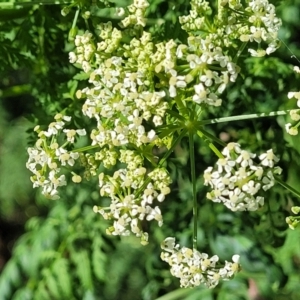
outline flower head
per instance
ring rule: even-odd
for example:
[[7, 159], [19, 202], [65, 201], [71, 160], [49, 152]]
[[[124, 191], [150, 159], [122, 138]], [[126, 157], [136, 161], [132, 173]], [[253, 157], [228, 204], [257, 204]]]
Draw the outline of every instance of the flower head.
[[227, 280], [231, 278], [240, 270], [239, 259], [239, 255], [233, 255], [233, 262], [225, 262], [225, 265], [219, 264], [219, 257], [215, 255], [211, 257], [205, 253], [201, 253], [195, 249], [191, 249], [186, 247], [180, 247], [180, 245], [175, 243], [175, 238], [168, 237], [162, 242], [161, 247], [164, 250], [161, 254], [161, 259], [169, 264], [171, 268], [171, 274], [180, 279], [180, 283], [181, 287], [195, 287], [203, 284], [209, 288], [213, 288], [218, 284], [220, 280]]
[[229, 143], [222, 152], [225, 157], [218, 160], [215, 168], [209, 167], [204, 173], [204, 184], [209, 185], [213, 189], [207, 194], [207, 198], [215, 202], [222, 202], [225, 206], [234, 211], [252, 210], [256, 210], [264, 204], [264, 197], [259, 194], [262, 188], [265, 191], [269, 189], [273, 186], [275, 181], [274, 174], [280, 174], [282, 169], [273, 166], [280, 160], [274, 155], [272, 148], [258, 157], [261, 161], [260, 165], [257, 165], [253, 160], [256, 156], [256, 155], [240, 148], [240, 145], [236, 143]]

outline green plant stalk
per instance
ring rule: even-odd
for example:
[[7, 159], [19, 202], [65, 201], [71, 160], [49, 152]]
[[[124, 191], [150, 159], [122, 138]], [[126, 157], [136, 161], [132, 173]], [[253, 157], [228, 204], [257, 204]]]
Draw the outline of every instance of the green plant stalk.
[[[186, 134], [187, 133], [187, 129], [184, 129], [179, 135], [174, 142], [170, 148], [164, 155], [163, 157], [159, 162], [157, 166], [157, 168], [163, 167], [162, 166], [173, 151], [176, 146]], [[143, 190], [144, 190], [147, 185], [147, 184], [152, 180], [148, 177], [144, 182], [142, 186], [137, 190], [136, 195], [137, 196], [139, 196]]]
[[76, 26], [76, 25], [78, 18], [80, 10], [80, 9], [79, 7], [76, 11], [73, 21], [71, 29], [75, 28]]
[[170, 148], [165, 154], [158, 164], [158, 167], [161, 167], [165, 162], [170, 155], [173, 151], [176, 146], [186, 134], [188, 130], [184, 129], [177, 138]]
[[299, 192], [293, 188], [288, 184], [282, 181], [279, 177], [275, 176], [274, 177], [275, 179], [277, 183], [278, 183], [289, 191], [295, 195], [299, 198], [300, 198], [300, 192]]
[[73, 2], [71, 1], [57, 0], [51, 1], [53, 0], [46, 0], [48, 1], [42, 0], [38, 1], [28, 1], [24, 2], [16, 1], [12, 2], [0, 3], [0, 9], [17, 9], [22, 7], [38, 5], [55, 5], [68, 4]]
[[[155, 299], [156, 300], [175, 300], [186, 299], [187, 296], [195, 295], [199, 295], [203, 296], [207, 295], [211, 295], [211, 289], [201, 289], [197, 288], [197, 289], [180, 288], [180, 289], [175, 290], [168, 293]], [[195, 299], [194, 296], [193, 299]]]
[[244, 42], [241, 46], [237, 52], [236, 56], [233, 58], [233, 62], [237, 63], [237, 61], [240, 56], [244, 50], [248, 42]]
[[[82, 147], [77, 149], [74, 149], [70, 152], [83, 152], [91, 150], [97, 148], [101, 148], [98, 144], [97, 145], [89, 146]], [[65, 144], [64, 145], [65, 147]]]
[[[217, 156], [219, 158], [224, 158], [223, 154], [219, 151], [213, 143], [209, 140], [212, 137], [206, 134], [208, 133], [203, 130], [198, 130], [197, 132], [198, 136], [202, 138], [203, 140], [209, 147]], [[222, 146], [226, 147], [226, 144], [222, 142]]]
[[254, 119], [266, 117], [270, 117], [284, 115], [288, 114], [291, 111], [289, 110], [285, 110], [283, 111], [276, 111], [267, 113], [263, 113], [253, 114], [243, 115], [227, 117], [212, 119], [197, 122], [197, 125], [201, 125], [214, 124], [219, 123], [236, 121], [241, 120]]
[[197, 201], [196, 184], [196, 178], [195, 163], [195, 159], [194, 140], [194, 131], [190, 129], [189, 134], [189, 145], [191, 172], [191, 177], [193, 188], [192, 186], [193, 192], [193, 248], [196, 249], [197, 247], [197, 237], [198, 209]]

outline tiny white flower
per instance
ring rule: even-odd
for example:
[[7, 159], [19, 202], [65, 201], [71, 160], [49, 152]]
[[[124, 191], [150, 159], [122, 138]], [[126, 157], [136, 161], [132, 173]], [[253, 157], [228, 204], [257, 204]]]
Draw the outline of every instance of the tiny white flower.
[[262, 49], [258, 49], [257, 51], [253, 49], [248, 49], [248, 52], [250, 52], [251, 56], [257, 57], [261, 57], [265, 56], [266, 52], [266, 51]]

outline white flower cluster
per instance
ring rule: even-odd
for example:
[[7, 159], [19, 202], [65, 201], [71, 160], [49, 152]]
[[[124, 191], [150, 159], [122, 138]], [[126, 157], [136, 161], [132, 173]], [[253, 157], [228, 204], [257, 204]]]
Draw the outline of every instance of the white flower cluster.
[[[291, 135], [297, 135], [298, 133], [298, 128], [300, 125], [300, 109], [298, 109], [294, 109], [290, 111], [290, 116], [292, 120], [296, 122], [293, 126], [291, 123], [287, 123], [285, 126], [287, 133]], [[297, 106], [300, 108], [300, 91], [298, 92], [290, 92], [288, 93], [288, 97], [289, 99], [293, 98], [297, 99]], [[300, 69], [297, 65], [296, 67], [295, 65], [294, 70], [296, 73], [300, 73]]]
[[[98, 44], [97, 48], [101, 50], [95, 53], [93, 62], [94, 68], [89, 80], [92, 85], [76, 92], [77, 98], [86, 98], [85, 102], [82, 108], [84, 115], [97, 120], [97, 126], [91, 132], [92, 144], [101, 146], [108, 145], [112, 147], [125, 146], [131, 143], [137, 146], [150, 143], [156, 140], [157, 136], [154, 129], [147, 130], [144, 125], [145, 120], [152, 123], [152, 127], [156, 127], [162, 124], [168, 105], [164, 100], [165, 92], [161, 90], [156, 91], [151, 88], [149, 80], [151, 65], [151, 51], [150, 34], [144, 32], [141, 41], [132, 39], [129, 45], [124, 45], [123, 51], [117, 50], [119, 41], [122, 37], [121, 32], [116, 34], [117, 29], [113, 29], [110, 22], [103, 26], [100, 36], [104, 40]], [[122, 56], [106, 55], [107, 47], [111, 47], [108, 52], [114, 51], [122, 53]]]
[[[155, 127], [165, 124], [165, 115], [172, 101], [166, 101], [168, 97], [177, 99], [183, 96], [186, 101], [193, 101], [202, 105], [220, 106], [222, 102], [219, 96], [225, 89], [228, 84], [235, 81], [240, 69], [233, 61], [228, 50], [233, 47], [237, 39], [244, 41], [254, 41], [260, 44], [262, 40], [269, 43], [267, 54], [275, 51], [280, 20], [275, 16], [275, 7], [264, 0], [260, 1], [250, 1], [245, 9], [239, 1], [224, 1], [219, 9], [224, 10], [230, 15], [229, 20], [227, 15], [218, 20], [218, 31], [212, 31], [205, 17], [211, 10], [208, 1], [194, 0], [190, 2], [192, 7], [189, 15], [180, 17], [182, 28], [187, 31], [189, 35], [187, 44], [178, 44], [173, 40], [154, 44], [150, 33], [143, 30], [141, 34], [133, 34], [129, 43], [124, 43], [123, 32], [113, 27], [111, 22], [99, 25], [100, 35], [100, 42], [94, 43], [91, 33], [87, 32], [83, 36], [78, 35], [75, 39], [76, 51], [70, 53], [70, 62], [81, 65], [83, 71], [90, 74], [89, 82], [94, 86], [77, 92], [78, 98], [87, 98], [82, 110], [88, 117], [97, 119], [98, 125], [93, 135], [95, 142], [123, 145], [130, 143], [135, 143], [139, 145], [153, 141], [156, 136], [153, 130], [146, 132], [143, 121], [152, 122]], [[120, 23], [124, 27], [145, 27], [145, 10], [149, 5], [146, 0], [136, 0], [128, 8], [129, 15]], [[198, 30], [204, 30], [207, 34], [199, 37]], [[251, 49], [252, 56], [256, 50]], [[169, 90], [167, 95], [164, 90]], [[122, 16], [126, 11], [122, 10]]]
[[225, 265], [221, 266], [218, 265], [219, 257], [216, 255], [210, 257], [205, 253], [201, 253], [195, 249], [192, 249], [185, 247], [180, 248], [179, 244], [175, 244], [175, 238], [169, 237], [162, 241], [161, 248], [165, 251], [161, 253], [161, 259], [169, 264], [171, 268], [171, 274], [180, 279], [180, 283], [181, 287], [195, 287], [203, 284], [209, 288], [213, 288], [222, 280], [227, 280], [231, 278], [240, 270], [239, 259], [239, 255], [234, 255], [232, 258], [232, 262], [225, 261]]
[[235, 36], [243, 42], [254, 42], [260, 45], [263, 42], [268, 45], [266, 49], [260, 48], [256, 49], [249, 48], [248, 50], [252, 56], [261, 57], [272, 53], [279, 47], [278, 32], [281, 25], [281, 20], [276, 15], [274, 4], [270, 4], [268, 0], [254, 0], [246, 1], [247, 7], [243, 9], [242, 1], [238, 0], [223, 0], [222, 4], [226, 9], [227, 5], [232, 10], [227, 18], [229, 23], [226, 26], [226, 33], [230, 35]]
[[[137, 154], [130, 150], [121, 150], [120, 162], [127, 164], [127, 168], [118, 170], [111, 176], [100, 173], [99, 178], [100, 193], [102, 197], [108, 197], [112, 200], [108, 207], [101, 207], [95, 206], [94, 211], [99, 213], [106, 219], [113, 220], [113, 225], [107, 229], [107, 233], [114, 235], [127, 236], [132, 233], [141, 238], [141, 244], [147, 244], [148, 240], [148, 233], [143, 231], [142, 226], [142, 220], [150, 221], [155, 219], [160, 227], [163, 223], [160, 207], [156, 206], [152, 207], [155, 201], [162, 202], [170, 191], [169, 186], [171, 182], [170, 177], [164, 168], [157, 168], [152, 172], [148, 174], [146, 168], [143, 167], [143, 159]], [[140, 188], [142, 193], [137, 193]], [[152, 179], [147, 181], [147, 178]]]
[[279, 159], [275, 156], [272, 150], [269, 150], [259, 156], [260, 163], [258, 166], [253, 160], [256, 156], [256, 155], [241, 149], [239, 144], [235, 143], [229, 143], [222, 152], [225, 158], [220, 158], [217, 162], [215, 167], [210, 167], [205, 170], [204, 175], [204, 184], [208, 185], [212, 188], [211, 192], [207, 193], [207, 198], [215, 202], [223, 202], [225, 206], [234, 211], [242, 211], [247, 210], [254, 211], [264, 204], [264, 197], [258, 194], [261, 190], [265, 191], [269, 189], [273, 186], [275, 181], [274, 174], [280, 174], [282, 170], [280, 167], [274, 167], [274, 164], [278, 162]]
[[[218, 16], [211, 19], [212, 10], [207, 0], [192, 0], [190, 14], [179, 19], [188, 36], [186, 44], [171, 40], [154, 43], [151, 33], [144, 30], [146, 23], [145, 11], [150, 4], [145, 0], [133, 0], [133, 4], [117, 10], [117, 14], [124, 17], [117, 28], [110, 22], [98, 24], [96, 30], [98, 37], [87, 31], [76, 36], [74, 41], [76, 49], [69, 53], [70, 62], [82, 70], [79, 77], [88, 78], [88, 85], [75, 93], [82, 102], [83, 115], [93, 120], [90, 132], [90, 143], [85, 147], [71, 151], [66, 149], [74, 149], [75, 137], [86, 135], [85, 129], [65, 128], [71, 117], [57, 115], [46, 131], [38, 130], [39, 138], [34, 147], [28, 149], [29, 159], [26, 166], [34, 174], [31, 178], [34, 187], [42, 187], [42, 193], [51, 199], [58, 199], [58, 187], [66, 185], [66, 177], [62, 170], [65, 166], [72, 170], [77, 160], [84, 169], [82, 178], [89, 179], [93, 176], [98, 176], [100, 193], [104, 206], [94, 206], [94, 211], [113, 223], [107, 229], [108, 234], [122, 236], [133, 234], [140, 239], [143, 245], [148, 244], [148, 233], [143, 226], [145, 221], [155, 220], [162, 227], [163, 219], [159, 205], [170, 192], [171, 178], [159, 162], [157, 168], [153, 148], [170, 148], [174, 131], [185, 126], [186, 117], [194, 114], [188, 110], [195, 109], [195, 103], [204, 108], [222, 105], [221, 94], [230, 83], [235, 81], [240, 70], [236, 63], [240, 53], [234, 54], [239, 44], [249, 42], [264, 43], [268, 45], [266, 49], [249, 50], [252, 56], [260, 56], [272, 53], [277, 47], [277, 34], [281, 21], [276, 17], [274, 7], [265, 0], [219, 0]], [[274, 174], [279, 174], [282, 169], [273, 166], [278, 160], [271, 150], [259, 156], [260, 165], [254, 163], [255, 154], [242, 150], [238, 144], [230, 143], [222, 152], [224, 157], [219, 159], [215, 168], [208, 168], [204, 175], [206, 185], [210, 185], [212, 189], [206, 196], [214, 202], [222, 202], [232, 210], [255, 210], [263, 204], [264, 198], [258, 194], [261, 189], [265, 191], [274, 185]], [[220, 265], [218, 256], [209, 256], [196, 250], [176, 245], [174, 238], [168, 238], [163, 242], [161, 258], [171, 266], [171, 273], [179, 278], [182, 287], [192, 287], [203, 284], [210, 288], [214, 287], [222, 280], [227, 280], [239, 271], [239, 255], [234, 255], [231, 262]], [[81, 176], [71, 171], [75, 183], [81, 182]], [[145, 168], [145, 158], [149, 161], [149, 167]], [[299, 97], [294, 92], [293, 97]], [[106, 172], [113, 167], [113, 171]]]
[[[35, 131], [39, 132], [39, 138], [34, 147], [28, 148], [29, 159], [26, 164], [26, 166], [34, 175], [30, 177], [34, 188], [38, 187], [42, 187], [42, 194], [51, 199], [59, 199], [57, 187], [66, 185], [66, 179], [64, 174], [61, 174], [61, 166], [73, 166], [79, 157], [79, 153], [65, 150], [65, 146], [68, 144], [73, 144], [76, 135], [81, 136], [86, 135], [86, 131], [83, 129], [64, 129], [66, 122], [70, 121], [72, 117], [64, 116], [59, 114], [55, 116], [55, 122], [51, 123], [46, 131], [41, 131], [38, 126]], [[61, 135], [62, 132], [65, 137], [66, 141], [63, 146], [59, 146], [57, 137]], [[74, 179], [80, 180], [78, 174]], [[46, 140], [50, 138], [50, 143]]]

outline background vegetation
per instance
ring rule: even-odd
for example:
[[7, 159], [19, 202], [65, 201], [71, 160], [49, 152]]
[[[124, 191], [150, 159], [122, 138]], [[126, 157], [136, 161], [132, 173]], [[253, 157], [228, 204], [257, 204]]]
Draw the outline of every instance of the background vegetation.
[[[199, 142], [197, 146], [196, 169], [199, 176], [199, 226], [198, 231], [199, 251], [219, 255], [222, 260], [229, 260], [235, 252], [241, 255], [242, 272], [233, 280], [224, 283], [213, 290], [203, 288], [179, 290], [179, 281], [170, 275], [167, 265], [160, 260], [160, 242], [167, 236], [176, 236], [182, 244], [190, 245], [192, 237], [192, 195], [187, 140], [176, 148], [168, 166], [173, 180], [172, 192], [163, 204], [161, 209], [164, 216], [164, 226], [160, 228], [150, 223], [148, 230], [152, 235], [149, 245], [145, 247], [134, 237], [121, 239], [105, 235], [107, 225], [101, 216], [91, 210], [100, 197], [97, 191], [97, 182], [92, 181], [80, 187], [70, 185], [65, 188], [60, 200], [53, 201], [43, 198], [38, 191], [33, 191], [25, 165], [27, 158], [26, 148], [34, 142], [33, 128], [37, 124], [48, 125], [55, 114], [71, 105], [80, 111], [80, 104], [75, 101], [74, 93], [82, 84], [75, 68], [69, 62], [67, 53], [74, 48], [68, 38], [77, 3], [96, 14], [89, 22], [80, 17], [77, 26], [83, 30], [95, 22], [111, 20], [117, 23], [112, 9], [106, 8], [102, 1], [77, 0], [66, 17], [61, 16], [61, 9], [69, 4], [42, 1], [44, 6], [34, 2], [0, 2], [0, 233], [0, 293], [3, 300], [50, 299], [121, 300], [223, 299], [250, 299], [295, 300], [300, 298], [300, 228], [293, 231], [288, 229], [285, 218], [290, 215], [291, 206], [299, 204], [298, 199], [278, 185], [266, 194], [266, 205], [257, 212], [232, 213], [222, 206], [206, 201], [202, 175], [204, 170], [215, 162], [215, 156]], [[220, 116], [238, 115], [294, 108], [296, 103], [287, 99], [288, 91], [299, 91], [299, 80], [292, 69], [294, 65], [300, 65], [300, 51], [299, 20], [300, 0], [271, 1], [277, 6], [277, 14], [284, 20], [280, 35], [282, 47], [270, 56], [261, 58], [245, 58], [240, 77], [225, 93], [229, 107], [220, 111]], [[207, 130], [226, 141], [235, 141], [252, 152], [259, 153], [272, 148], [279, 157], [285, 180], [296, 189], [300, 190], [300, 138], [288, 136], [284, 131], [285, 117], [274, 117], [251, 121], [240, 121], [207, 126]], [[180, 37], [178, 17], [189, 10], [188, 0], [173, 1], [152, 0], [149, 10], [149, 26], [163, 37]], [[126, 6], [128, 1], [116, 0], [109, 5]]]

